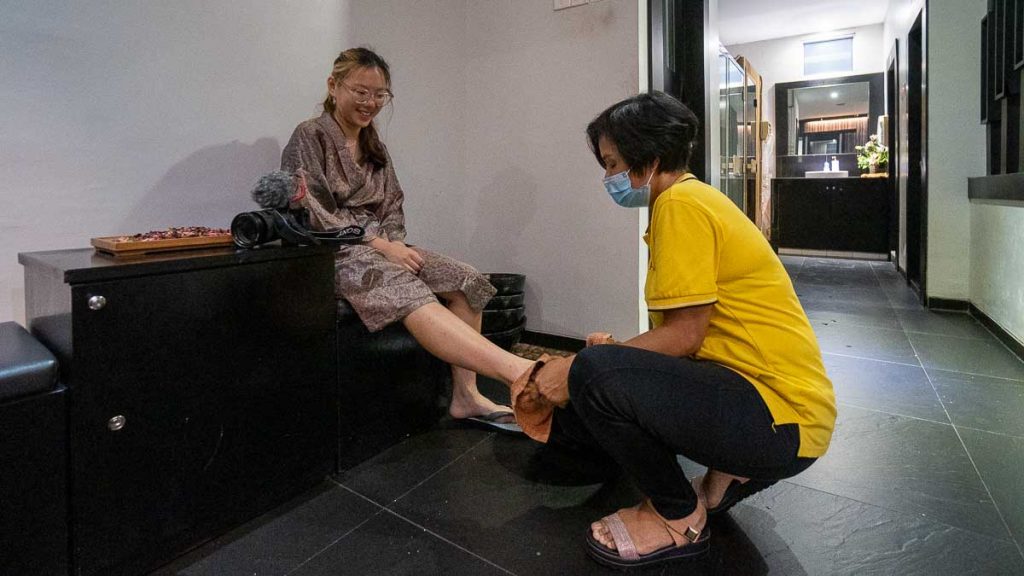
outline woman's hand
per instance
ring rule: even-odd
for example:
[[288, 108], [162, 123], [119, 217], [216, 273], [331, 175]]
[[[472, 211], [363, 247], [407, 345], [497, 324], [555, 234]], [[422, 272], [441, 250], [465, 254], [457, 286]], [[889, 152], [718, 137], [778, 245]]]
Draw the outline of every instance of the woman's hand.
[[401, 242], [395, 241], [389, 241], [382, 238], [376, 238], [370, 244], [371, 246], [383, 253], [388, 260], [404, 267], [414, 274], [418, 274], [422, 268], [424, 261], [421, 255]]
[[615, 344], [616, 342], [610, 333], [604, 332], [589, 333], [586, 339], [586, 346], [588, 347], [605, 344]]

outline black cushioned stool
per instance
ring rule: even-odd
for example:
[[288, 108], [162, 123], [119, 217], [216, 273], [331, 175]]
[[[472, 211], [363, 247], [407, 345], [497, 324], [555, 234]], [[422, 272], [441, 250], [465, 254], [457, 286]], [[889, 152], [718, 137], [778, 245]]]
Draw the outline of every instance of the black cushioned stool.
[[0, 323], [0, 574], [31, 574], [35, 575], [68, 574], [67, 485], [67, 437], [65, 388], [58, 385], [58, 369], [55, 357], [23, 328], [14, 322]]
[[375, 333], [369, 332], [347, 301], [340, 298], [337, 302], [337, 333], [339, 418], [338, 473], [347, 470], [415, 433], [423, 431], [435, 425], [446, 410], [450, 381], [450, 366], [436, 358], [420, 345], [399, 321]]

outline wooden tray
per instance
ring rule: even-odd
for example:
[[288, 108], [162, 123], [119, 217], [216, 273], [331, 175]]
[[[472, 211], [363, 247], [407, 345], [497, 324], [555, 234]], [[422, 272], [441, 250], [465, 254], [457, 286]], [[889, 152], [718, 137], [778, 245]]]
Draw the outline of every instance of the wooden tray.
[[229, 234], [223, 235], [165, 239], [145, 241], [118, 241], [118, 236], [91, 238], [91, 244], [98, 251], [116, 256], [128, 256], [170, 251], [199, 249], [233, 245], [233, 237]]

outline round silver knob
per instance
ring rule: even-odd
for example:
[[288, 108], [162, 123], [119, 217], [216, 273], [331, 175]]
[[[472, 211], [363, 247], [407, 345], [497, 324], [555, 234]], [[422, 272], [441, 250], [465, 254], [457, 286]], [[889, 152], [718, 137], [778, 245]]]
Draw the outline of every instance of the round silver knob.
[[126, 422], [126, 418], [122, 415], [116, 415], [109, 419], [107, 425], [109, 430], [114, 431], [119, 431], [125, 426]]
[[105, 297], [101, 295], [96, 295], [88, 298], [88, 305], [91, 310], [99, 310], [104, 308], [107, 302]]

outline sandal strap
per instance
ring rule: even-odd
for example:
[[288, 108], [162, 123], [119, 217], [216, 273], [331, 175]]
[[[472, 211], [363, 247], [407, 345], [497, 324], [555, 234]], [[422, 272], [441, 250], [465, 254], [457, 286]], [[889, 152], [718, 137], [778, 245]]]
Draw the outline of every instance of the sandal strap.
[[602, 521], [609, 530], [615, 543], [616, 549], [620, 557], [625, 560], [636, 560], [640, 558], [634, 543], [619, 514], [615, 513], [606, 517]]
[[700, 538], [702, 531], [689, 526], [682, 532], [672, 527], [665, 518], [662, 517], [653, 506], [653, 504], [650, 499], [646, 499], [642, 506], [648, 507], [650, 512], [654, 514], [661, 522], [663, 526], [668, 532], [674, 543], [677, 547], [696, 542]]
[[666, 522], [664, 526], [670, 534], [676, 546], [682, 546], [689, 543], [694, 543], [699, 539], [702, 532], [701, 530], [697, 530], [688, 525], [685, 531], [681, 532], [672, 527]]

